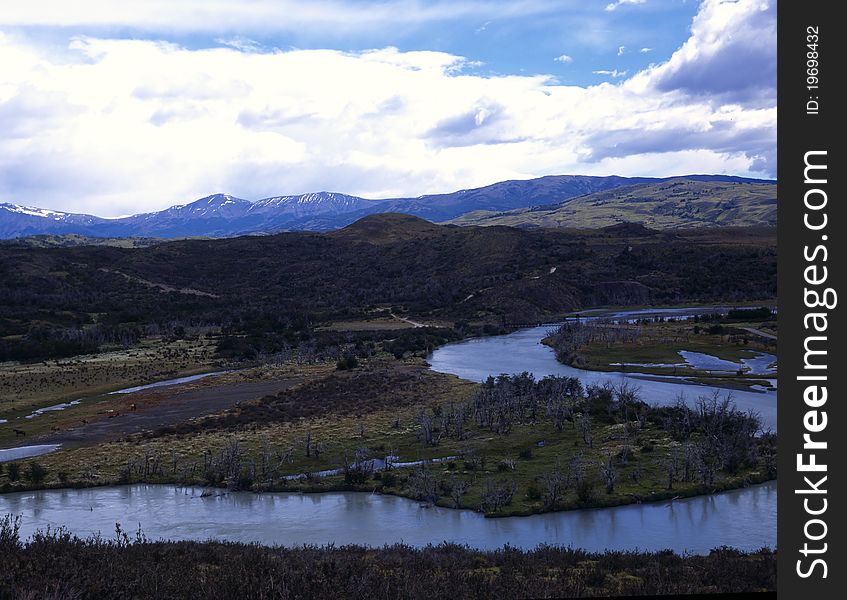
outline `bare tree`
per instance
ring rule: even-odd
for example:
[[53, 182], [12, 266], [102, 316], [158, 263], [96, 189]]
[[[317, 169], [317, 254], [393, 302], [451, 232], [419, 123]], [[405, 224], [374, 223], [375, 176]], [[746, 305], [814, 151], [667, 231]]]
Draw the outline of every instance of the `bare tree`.
[[555, 469], [554, 471], [548, 472], [541, 475], [540, 480], [544, 490], [543, 495], [544, 505], [545, 509], [555, 509], [557, 506], [564, 492], [565, 484], [565, 477], [559, 469]]
[[484, 481], [480, 499], [481, 499], [480, 508], [483, 512], [496, 512], [502, 507], [511, 504], [516, 490], [516, 485], [514, 482], [506, 483], [496, 483], [493, 479], [489, 478]]
[[305, 455], [307, 458], [311, 457], [312, 447], [312, 434], [311, 429], [308, 429], [305, 435], [304, 442], [305, 451]]
[[617, 471], [614, 464], [613, 455], [611, 451], [607, 451], [605, 460], [601, 462], [600, 469], [602, 477], [606, 487], [606, 493], [611, 495], [614, 491], [615, 485], [617, 478]]
[[450, 482], [450, 496], [453, 508], [461, 508], [461, 497], [467, 492], [469, 485], [467, 481], [463, 479], [454, 476]]
[[586, 413], [582, 413], [579, 420], [580, 431], [582, 435], [583, 441], [589, 448], [593, 447], [593, 438], [591, 428], [591, 419], [590, 415]]
[[417, 420], [420, 428], [420, 436], [426, 445], [431, 446], [435, 446], [439, 444], [443, 433], [443, 431], [437, 428], [437, 422], [436, 417], [425, 410], [422, 410], [418, 416]]

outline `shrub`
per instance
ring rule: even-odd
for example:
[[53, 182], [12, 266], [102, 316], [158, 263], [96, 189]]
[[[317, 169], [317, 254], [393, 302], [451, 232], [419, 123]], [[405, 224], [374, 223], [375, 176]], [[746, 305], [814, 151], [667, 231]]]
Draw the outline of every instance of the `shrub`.
[[358, 365], [358, 360], [354, 355], [349, 355], [337, 361], [336, 366], [336, 370], [348, 370], [356, 368]]
[[527, 487], [527, 492], [526, 497], [530, 500], [536, 501], [541, 499], [543, 494], [541, 489], [536, 481], [531, 481]]
[[42, 483], [48, 473], [47, 469], [37, 461], [34, 461], [29, 463], [26, 475], [27, 480], [34, 485], [38, 485]]
[[7, 465], [7, 471], [8, 479], [13, 482], [20, 480], [20, 474], [21, 472], [19, 463], [12, 462]]
[[577, 482], [576, 488], [577, 498], [581, 503], [586, 504], [592, 502], [595, 497], [595, 491], [596, 483], [591, 479], [586, 477]]

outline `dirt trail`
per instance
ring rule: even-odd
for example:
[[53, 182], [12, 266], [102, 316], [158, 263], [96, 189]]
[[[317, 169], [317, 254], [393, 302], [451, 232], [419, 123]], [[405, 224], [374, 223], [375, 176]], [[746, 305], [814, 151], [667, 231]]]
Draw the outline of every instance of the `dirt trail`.
[[412, 320], [404, 317], [401, 317], [393, 313], [389, 313], [391, 317], [397, 320], [405, 322], [409, 324], [413, 325], [413, 327], [418, 328], [427, 327], [427, 325]]
[[159, 289], [164, 293], [175, 292], [183, 294], [219, 298], [217, 294], [191, 288], [177, 288], [166, 284], [153, 282], [115, 270], [100, 268], [100, 271], [119, 275], [130, 281], [140, 283], [148, 287]]
[[741, 329], [762, 337], [773, 340], [778, 340], [777, 336], [752, 327], [741, 327]]

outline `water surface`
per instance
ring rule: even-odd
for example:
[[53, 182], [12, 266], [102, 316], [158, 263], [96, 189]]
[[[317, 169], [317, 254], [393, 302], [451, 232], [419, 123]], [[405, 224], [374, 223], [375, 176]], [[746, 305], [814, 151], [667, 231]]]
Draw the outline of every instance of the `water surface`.
[[39, 456], [58, 450], [62, 444], [43, 444], [41, 445], [35, 445], [18, 447], [6, 449], [0, 449], [0, 462], [4, 462]]
[[226, 373], [229, 371], [218, 371], [170, 379], [148, 384], [136, 386], [110, 392], [110, 394], [128, 394], [148, 389], [176, 385], [190, 382], [212, 376], [221, 375]]
[[540, 543], [567, 545], [599, 552], [606, 549], [657, 550], [669, 548], [679, 552], [706, 553], [711, 549], [725, 544], [748, 551], [776, 545], [776, 486], [773, 482], [714, 495], [666, 502], [508, 518], [488, 519], [476, 512], [435, 507], [423, 508], [418, 502], [398, 497], [356, 492], [310, 494], [286, 493], [256, 494], [241, 492], [201, 498], [203, 488], [147, 485], [28, 492], [0, 495], [0, 512], [23, 515], [22, 535], [29, 536], [38, 528], [64, 526], [81, 537], [98, 533], [112, 538], [118, 521], [130, 534], [140, 526], [149, 539], [190, 540], [214, 539], [293, 546], [305, 544], [358, 544], [376, 546], [401, 542], [415, 546], [451, 541], [483, 549], [501, 548], [504, 544], [530, 549]]

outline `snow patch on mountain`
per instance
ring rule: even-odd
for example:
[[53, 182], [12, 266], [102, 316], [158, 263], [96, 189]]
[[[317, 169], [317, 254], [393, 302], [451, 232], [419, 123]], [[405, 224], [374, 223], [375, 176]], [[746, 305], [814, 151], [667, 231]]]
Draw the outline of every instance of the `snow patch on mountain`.
[[61, 220], [66, 217], [71, 216], [67, 213], [34, 207], [29, 207], [6, 203], [1, 203], [0, 208], [8, 211], [20, 214], [45, 218], [49, 218], [55, 220]]

